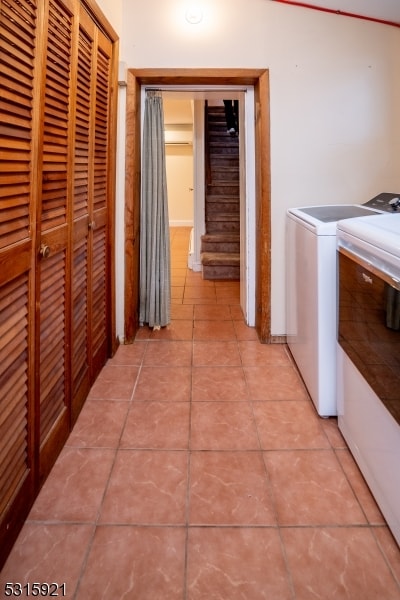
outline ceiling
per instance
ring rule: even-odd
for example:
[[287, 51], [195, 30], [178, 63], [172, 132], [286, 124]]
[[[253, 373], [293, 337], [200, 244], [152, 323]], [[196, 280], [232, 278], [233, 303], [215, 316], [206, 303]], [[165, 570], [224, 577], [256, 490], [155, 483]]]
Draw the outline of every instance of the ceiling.
[[302, 2], [299, 0], [273, 0], [284, 3], [304, 6], [308, 8], [326, 9], [332, 12], [340, 12], [355, 15], [366, 18], [376, 19], [386, 21], [400, 26], [400, 0], [306, 0]]

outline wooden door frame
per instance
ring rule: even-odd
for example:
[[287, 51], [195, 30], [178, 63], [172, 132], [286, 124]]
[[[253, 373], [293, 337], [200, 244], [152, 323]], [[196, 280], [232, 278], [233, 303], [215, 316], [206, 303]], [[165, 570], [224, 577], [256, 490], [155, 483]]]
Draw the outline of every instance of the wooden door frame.
[[271, 267], [270, 148], [269, 95], [269, 71], [265, 69], [172, 69], [129, 69], [127, 79], [126, 134], [125, 221], [125, 343], [133, 342], [138, 326], [140, 209], [141, 153], [141, 85], [197, 85], [213, 85], [217, 86], [232, 85], [254, 85], [255, 97], [255, 127], [256, 203], [256, 328], [260, 342], [271, 343]]

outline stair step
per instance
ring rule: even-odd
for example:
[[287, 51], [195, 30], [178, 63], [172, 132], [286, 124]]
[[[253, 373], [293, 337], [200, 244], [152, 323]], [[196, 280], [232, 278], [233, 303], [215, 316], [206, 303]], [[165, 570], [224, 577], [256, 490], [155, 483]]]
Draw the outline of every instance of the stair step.
[[240, 235], [238, 234], [223, 233], [219, 234], [215, 233], [216, 234], [206, 234], [201, 237], [201, 252], [204, 253], [208, 252], [209, 253], [223, 252], [224, 253], [240, 253]]
[[206, 203], [219, 202], [224, 202], [226, 203], [231, 202], [232, 204], [240, 202], [239, 201], [239, 196], [236, 194], [207, 194], [206, 197]]
[[213, 153], [238, 155], [239, 150], [238, 145], [233, 145], [232, 143], [224, 142], [219, 142], [215, 141], [215, 142], [210, 141], [209, 146], [212, 152]]
[[226, 167], [221, 168], [223, 169], [217, 168], [211, 168], [211, 178], [212, 182], [222, 182], [224, 181], [229, 183], [239, 181], [239, 173], [237, 169], [230, 169]]
[[206, 242], [212, 241], [221, 242], [236, 242], [240, 241], [240, 236], [237, 234], [231, 234], [227, 233], [225, 234], [216, 235], [214, 234], [212, 235], [208, 234], [204, 234], [201, 236], [202, 242], [203, 240]]
[[219, 215], [224, 215], [226, 214], [239, 216], [240, 210], [239, 203], [211, 203], [208, 205], [206, 205], [206, 211], [208, 219], [215, 218]]
[[213, 217], [212, 217], [214, 221], [229, 221], [234, 222], [238, 220], [239, 216], [240, 215], [235, 215], [231, 213], [216, 213], [218, 214], [213, 214]]
[[234, 182], [218, 181], [218, 183], [210, 183], [206, 185], [211, 194], [213, 193], [217, 195], [235, 195], [239, 193], [239, 182]]
[[205, 252], [201, 254], [202, 272], [203, 279], [210, 280], [240, 280], [240, 253], [221, 253]]
[[216, 166], [221, 168], [222, 166], [239, 168], [239, 156], [232, 154], [226, 155], [216, 153], [218, 154], [211, 154], [209, 163], [212, 167]]
[[226, 221], [228, 220], [221, 221], [213, 220], [206, 223], [206, 229], [209, 234], [218, 233], [240, 233], [240, 220], [234, 221]]
[[209, 132], [209, 143], [227, 143], [228, 141], [233, 142], [237, 142], [237, 136], [233, 136], [228, 133], [226, 129], [222, 129], [218, 131], [213, 131]]
[[225, 265], [236, 266], [240, 265], [240, 253], [212, 252], [205, 252], [201, 254], [201, 260], [203, 265], [212, 266]]

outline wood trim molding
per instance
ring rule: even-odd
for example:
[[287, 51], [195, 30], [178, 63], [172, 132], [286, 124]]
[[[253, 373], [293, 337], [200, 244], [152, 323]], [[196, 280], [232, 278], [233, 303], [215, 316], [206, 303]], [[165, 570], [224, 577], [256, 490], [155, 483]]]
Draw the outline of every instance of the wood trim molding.
[[134, 340], [138, 326], [138, 292], [140, 213], [140, 170], [141, 166], [140, 145], [141, 134], [140, 129], [140, 90], [142, 85], [253, 85], [255, 90], [256, 113], [256, 219], [256, 263], [256, 327], [260, 342], [271, 343], [271, 262], [270, 191], [270, 138], [269, 115], [269, 71], [264, 69], [157, 69], [129, 69], [127, 85], [126, 138], [125, 219], [125, 342], [130, 344]]

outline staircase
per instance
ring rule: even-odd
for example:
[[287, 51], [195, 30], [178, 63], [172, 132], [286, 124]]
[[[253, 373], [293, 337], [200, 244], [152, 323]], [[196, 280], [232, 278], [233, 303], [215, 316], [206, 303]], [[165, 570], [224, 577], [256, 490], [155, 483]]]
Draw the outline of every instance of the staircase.
[[238, 137], [233, 137], [227, 133], [224, 110], [224, 106], [206, 106], [206, 149], [205, 222], [206, 232], [201, 239], [201, 259], [203, 280], [240, 280], [240, 202], [239, 179], [239, 142]]

